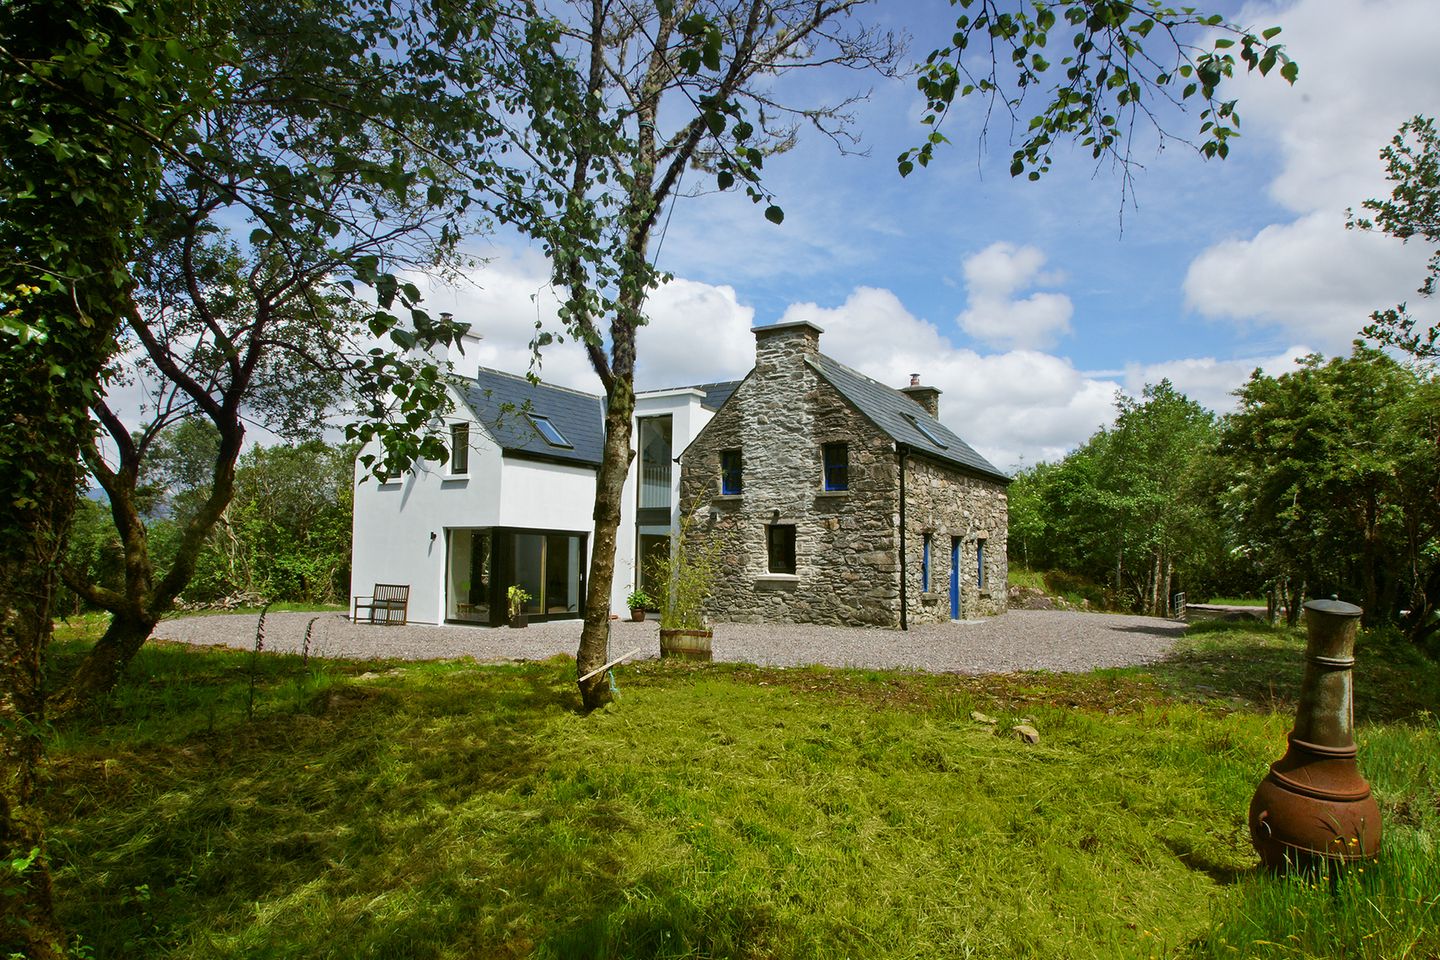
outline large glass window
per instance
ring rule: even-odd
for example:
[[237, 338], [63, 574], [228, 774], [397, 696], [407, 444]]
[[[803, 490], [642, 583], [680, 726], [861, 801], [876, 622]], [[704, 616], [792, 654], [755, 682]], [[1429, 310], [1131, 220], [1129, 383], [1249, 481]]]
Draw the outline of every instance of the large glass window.
[[530, 598], [525, 604], [523, 612], [530, 614], [544, 613], [544, 560], [545, 536], [541, 534], [517, 533], [513, 537], [513, 580]]
[[450, 426], [450, 474], [455, 475], [464, 475], [468, 473], [469, 423], [457, 423]]
[[775, 524], [767, 527], [768, 569], [770, 573], [789, 574], [796, 574], [796, 527], [792, 524]]
[[668, 559], [671, 549], [671, 536], [669, 527], [660, 525], [643, 525], [638, 528], [638, 569], [637, 584], [650, 598], [658, 603], [668, 590], [668, 584], [658, 577], [657, 560]]
[[640, 460], [640, 485], [638, 506], [642, 509], [669, 508], [671, 504], [672, 459], [672, 418], [668, 416], [648, 417], [639, 420], [638, 440]]
[[829, 491], [844, 491], [848, 489], [848, 443], [827, 443], [822, 446], [824, 481], [824, 490]]
[[448, 568], [446, 606], [446, 619], [480, 623], [487, 623], [490, 618], [490, 576], [492, 556], [492, 538], [489, 530], [458, 529], [448, 531]]
[[737, 495], [742, 492], [743, 484], [741, 450], [721, 450], [720, 455], [721, 477], [721, 493], [725, 495]]

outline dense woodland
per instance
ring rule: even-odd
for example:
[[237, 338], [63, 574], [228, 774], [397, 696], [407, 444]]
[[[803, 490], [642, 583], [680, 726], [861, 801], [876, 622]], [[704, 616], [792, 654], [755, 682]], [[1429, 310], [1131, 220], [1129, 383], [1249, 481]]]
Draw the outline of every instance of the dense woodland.
[[1416, 640], [1433, 646], [1440, 623], [1440, 386], [1432, 368], [1357, 344], [1349, 357], [1308, 356], [1294, 371], [1276, 377], [1257, 372], [1237, 392], [1238, 408], [1218, 418], [1162, 381], [1135, 399], [1121, 396], [1114, 425], [1099, 431], [1065, 459], [1023, 469], [1010, 489], [1010, 557], [1012, 565], [1057, 570], [1098, 587], [1094, 599], [1109, 606], [1163, 614], [1177, 591], [1193, 602], [1220, 596], [1267, 597], [1293, 620], [1305, 598], [1335, 595], [1363, 606], [1370, 624], [1394, 623]]

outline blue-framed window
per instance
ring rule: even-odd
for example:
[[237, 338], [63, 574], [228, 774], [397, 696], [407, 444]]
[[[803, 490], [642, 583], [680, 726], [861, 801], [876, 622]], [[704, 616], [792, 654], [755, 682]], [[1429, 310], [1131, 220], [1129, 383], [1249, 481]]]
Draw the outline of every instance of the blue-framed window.
[[976, 540], [977, 572], [977, 588], [984, 589], [986, 585], [985, 548], [986, 540]]
[[922, 591], [928, 593], [932, 588], [932, 534], [927, 532], [924, 536], [923, 543], [922, 568]]
[[552, 422], [546, 417], [530, 413], [529, 418], [537, 430], [548, 444], [556, 447], [571, 448], [572, 445]]
[[455, 423], [450, 426], [450, 474], [454, 476], [460, 476], [468, 474], [469, 433], [469, 423]]
[[824, 491], [848, 491], [848, 444], [841, 442], [835, 443], [827, 443], [822, 446], [822, 453], [824, 477]]
[[721, 483], [721, 493], [725, 495], [737, 495], [743, 492], [743, 480], [741, 451], [737, 449], [720, 451]]

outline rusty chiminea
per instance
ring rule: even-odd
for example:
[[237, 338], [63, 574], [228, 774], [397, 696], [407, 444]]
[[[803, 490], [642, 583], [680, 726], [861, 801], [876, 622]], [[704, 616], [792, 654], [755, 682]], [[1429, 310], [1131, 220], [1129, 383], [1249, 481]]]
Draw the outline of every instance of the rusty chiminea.
[[1306, 663], [1295, 724], [1288, 738], [1289, 748], [1258, 786], [1250, 806], [1249, 825], [1253, 843], [1266, 867], [1310, 866], [1322, 859], [1344, 862], [1373, 858], [1380, 852], [1381, 815], [1368, 783], [1359, 773], [1353, 734], [1353, 654], [1361, 607], [1335, 600], [1314, 600], [1304, 604], [1307, 629]]

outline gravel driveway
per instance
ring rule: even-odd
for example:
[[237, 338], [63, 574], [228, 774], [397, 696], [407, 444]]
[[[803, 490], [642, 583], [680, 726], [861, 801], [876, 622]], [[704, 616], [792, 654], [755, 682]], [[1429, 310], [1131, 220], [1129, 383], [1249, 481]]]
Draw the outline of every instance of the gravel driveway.
[[[1164, 658], [1184, 630], [1184, 624], [1157, 618], [1062, 611], [1013, 610], [992, 619], [917, 626], [908, 631], [810, 625], [716, 624], [713, 645], [715, 660], [774, 666], [826, 665], [836, 667], [893, 668], [978, 674], [1027, 670], [1074, 672], [1151, 662]], [[384, 627], [350, 623], [342, 613], [319, 614], [312, 635], [311, 653], [318, 656], [350, 658], [442, 659], [468, 657], [483, 662], [545, 659], [555, 654], [575, 654], [582, 624], [574, 620], [535, 624], [523, 629], [415, 625]], [[153, 636], [198, 645], [225, 645], [245, 649], [253, 647], [256, 615], [218, 615], [180, 618], [159, 624]], [[612, 657], [643, 646], [642, 658], [659, 656], [658, 623], [612, 621]], [[310, 613], [272, 613], [266, 619], [266, 650], [299, 652]]]

